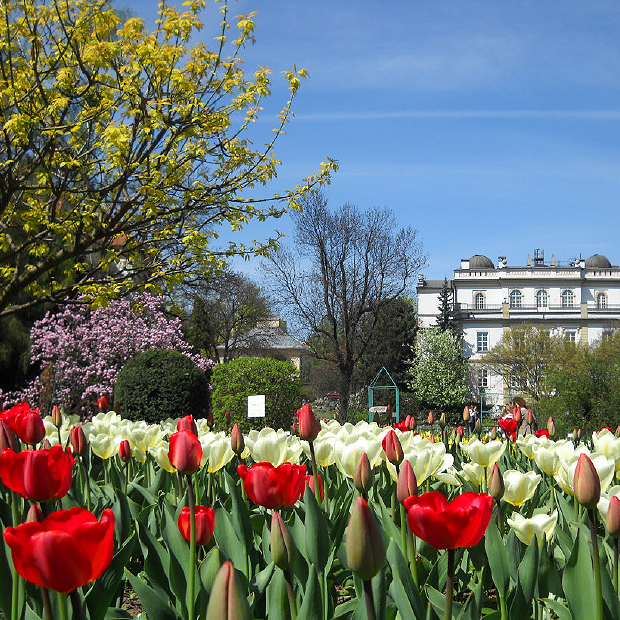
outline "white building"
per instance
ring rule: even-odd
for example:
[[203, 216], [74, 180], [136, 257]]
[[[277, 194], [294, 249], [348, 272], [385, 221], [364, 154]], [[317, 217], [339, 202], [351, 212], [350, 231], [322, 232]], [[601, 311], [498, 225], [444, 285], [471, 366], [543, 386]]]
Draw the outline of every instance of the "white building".
[[[579, 258], [562, 265], [553, 258], [545, 264], [543, 250], [535, 250], [533, 261], [529, 255], [525, 266], [509, 266], [505, 257], [499, 257], [497, 266], [486, 256], [478, 255], [462, 260], [460, 269], [455, 269], [453, 279], [448, 281], [454, 304], [455, 317], [463, 331], [464, 354], [473, 361], [499, 343], [505, 330], [522, 323], [548, 326], [551, 334], [564, 336], [572, 341], [591, 344], [597, 340], [620, 319], [620, 268], [613, 264], [604, 256], [596, 254], [585, 260]], [[434, 327], [439, 312], [439, 294], [444, 284], [443, 280], [427, 280], [420, 274], [417, 290], [420, 327]], [[485, 370], [475, 370], [471, 378], [473, 398], [483, 391], [487, 393], [492, 404], [501, 404], [504, 388], [501, 376], [492, 376]]]

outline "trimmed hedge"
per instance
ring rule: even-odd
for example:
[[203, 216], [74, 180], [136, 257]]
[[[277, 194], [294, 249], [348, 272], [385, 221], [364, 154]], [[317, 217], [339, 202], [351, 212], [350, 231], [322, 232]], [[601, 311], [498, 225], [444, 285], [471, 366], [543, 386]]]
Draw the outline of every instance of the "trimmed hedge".
[[[211, 380], [213, 386], [212, 399], [215, 429], [224, 429], [224, 411], [229, 410], [231, 415], [230, 426], [236, 422], [241, 430], [246, 432], [253, 428], [259, 429], [265, 426], [286, 429], [290, 428], [297, 410], [301, 405], [301, 391], [298, 371], [290, 362], [261, 358], [242, 357], [217, 366], [213, 370]], [[265, 394], [265, 418], [247, 418], [247, 396]]]
[[133, 420], [144, 420], [150, 423], [155, 423], [169, 417], [174, 418], [184, 416], [191, 413], [196, 418], [207, 418], [210, 398], [210, 386], [206, 374], [196, 366], [193, 361], [178, 351], [154, 349], [137, 354], [126, 363], [119, 375], [114, 390], [114, 406], [117, 412], [124, 417]]

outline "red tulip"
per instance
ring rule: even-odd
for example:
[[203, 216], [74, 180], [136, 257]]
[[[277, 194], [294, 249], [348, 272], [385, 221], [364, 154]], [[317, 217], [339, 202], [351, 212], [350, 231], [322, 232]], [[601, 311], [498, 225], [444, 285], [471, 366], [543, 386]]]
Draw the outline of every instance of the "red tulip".
[[390, 429], [384, 437], [382, 441], [382, 446], [386, 454], [387, 460], [394, 465], [399, 465], [403, 461], [404, 455], [401, 443], [394, 430]]
[[92, 513], [81, 507], [75, 507], [71, 509], [54, 512], [41, 522], [31, 522], [6, 528], [4, 535], [6, 542], [11, 549], [14, 564], [17, 571], [25, 580], [45, 588], [67, 593], [98, 578], [109, 565], [113, 556], [115, 519], [112, 510], [104, 509], [100, 522]]
[[170, 438], [168, 456], [171, 464], [181, 473], [193, 473], [199, 469], [203, 452], [201, 444], [196, 435], [186, 429], [175, 433]]
[[515, 419], [508, 417], [503, 418], [498, 418], [498, 426], [506, 433], [512, 433], [517, 430], [519, 425]]
[[39, 414], [39, 408], [32, 410], [26, 401], [21, 403], [17, 404], [7, 410], [0, 411], [0, 419], [6, 423], [13, 433], [17, 434], [17, 418], [25, 414], [32, 413]]
[[408, 522], [413, 533], [433, 546], [438, 549], [450, 549], [475, 546], [482, 538], [487, 528], [492, 515], [493, 499], [490, 495], [471, 492], [466, 492], [449, 502], [441, 492], [432, 491], [419, 496], [413, 496], [406, 499], [404, 505], [408, 512]]
[[[306, 484], [308, 485], [312, 493], [315, 494], [315, 489], [314, 474], [307, 474], [305, 477]], [[319, 489], [320, 500], [323, 501], [324, 497], [324, 488], [321, 476], [317, 474]]]
[[539, 429], [535, 431], [535, 435], [537, 438], [544, 437], [549, 437], [549, 431], [546, 429]]
[[284, 506], [292, 507], [297, 501], [303, 492], [305, 486], [306, 466], [286, 462], [277, 467], [267, 462], [259, 462], [249, 468], [245, 465], [238, 465], [238, 473], [244, 482], [245, 492], [252, 501], [267, 508], [280, 508]]
[[517, 407], [518, 408], [515, 408], [513, 415], [514, 420], [519, 424], [520, 424], [522, 420], [522, 416], [521, 409]]
[[0, 477], [6, 486], [27, 499], [38, 502], [61, 498], [68, 492], [72, 478], [72, 468], [74, 460], [68, 447], [65, 452], [61, 446], [57, 445], [47, 450], [27, 450], [17, 453], [10, 449], [5, 449], [0, 457]]
[[0, 419], [0, 455], [5, 448], [10, 448], [17, 452], [20, 448], [19, 443], [11, 430], [8, 425], [4, 420]]
[[610, 535], [615, 538], [620, 538], [620, 499], [615, 495], [611, 497], [606, 517], [606, 528]]
[[177, 424], [177, 431], [187, 430], [191, 432], [195, 435], [198, 436], [198, 431], [196, 423], [192, 415], [190, 413], [189, 415], [182, 417]]
[[110, 408], [110, 403], [108, 397], [105, 395], [103, 395], [98, 398], [97, 402], [98, 408], [102, 411], [107, 412]]
[[459, 437], [462, 438], [464, 435], [463, 427], [460, 425], [456, 427], [456, 432]]
[[15, 419], [15, 433], [19, 438], [22, 441], [27, 444], [34, 445], [40, 442], [45, 437], [46, 431], [41, 417], [39, 414], [32, 411], [27, 411], [19, 414]]
[[298, 428], [300, 438], [310, 442], [315, 440], [321, 430], [310, 404], [304, 404], [301, 409], [297, 410]]
[[78, 425], [71, 428], [70, 433], [70, 441], [74, 454], [79, 456], [83, 455], [86, 450], [87, 445], [87, 441], [84, 433], [82, 427]]
[[401, 421], [403, 422], [394, 422], [392, 425], [394, 429], [398, 429], [402, 432], [406, 432], [410, 430], [407, 425], [406, 421]]
[[[215, 520], [213, 508], [200, 505], [195, 505], [195, 511], [196, 533], [196, 545], [206, 545], [211, 539], [213, 535]], [[190, 508], [187, 506], [182, 509], [178, 519], [178, 525], [180, 533], [187, 542], [190, 542]]]
[[231, 414], [229, 409], [228, 408], [225, 412], [224, 417], [225, 426], [228, 428], [230, 425]]
[[119, 447], [119, 457], [123, 462], [127, 462], [131, 460], [133, 456], [132, 450], [129, 441], [125, 439], [120, 442]]
[[516, 442], [517, 438], [517, 436], [516, 432], [512, 432], [507, 434], [507, 439], [511, 440], [513, 443]]

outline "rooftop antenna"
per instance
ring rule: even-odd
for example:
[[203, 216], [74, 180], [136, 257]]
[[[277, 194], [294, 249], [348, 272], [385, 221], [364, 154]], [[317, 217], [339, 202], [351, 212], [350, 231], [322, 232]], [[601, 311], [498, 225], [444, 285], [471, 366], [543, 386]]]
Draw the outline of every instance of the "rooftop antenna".
[[542, 249], [535, 249], [534, 254], [534, 266], [543, 266], [544, 264], [544, 250]]

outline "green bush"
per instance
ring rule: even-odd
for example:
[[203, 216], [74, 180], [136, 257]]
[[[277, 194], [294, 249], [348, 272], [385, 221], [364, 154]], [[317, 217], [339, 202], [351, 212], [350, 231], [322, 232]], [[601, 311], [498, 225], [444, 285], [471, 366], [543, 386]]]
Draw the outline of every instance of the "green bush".
[[127, 362], [118, 376], [114, 391], [114, 406], [117, 412], [124, 417], [133, 420], [144, 420], [148, 422], [158, 422], [163, 419], [180, 417], [191, 413], [196, 418], [207, 417], [209, 408], [210, 388], [208, 379], [204, 372], [197, 367], [193, 361], [178, 351], [153, 349], [138, 354]]
[[[236, 422], [241, 430], [246, 432], [253, 428], [259, 429], [265, 426], [289, 430], [297, 409], [301, 406], [301, 393], [299, 375], [295, 367], [290, 362], [261, 358], [242, 357], [214, 367], [211, 380], [213, 385], [212, 400], [215, 428], [220, 429], [224, 428], [224, 413], [229, 409], [231, 416], [231, 425]], [[265, 394], [265, 418], [247, 418], [247, 396]]]

